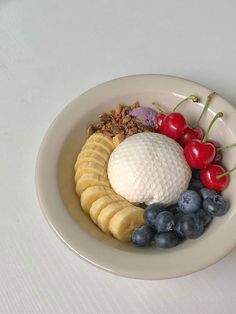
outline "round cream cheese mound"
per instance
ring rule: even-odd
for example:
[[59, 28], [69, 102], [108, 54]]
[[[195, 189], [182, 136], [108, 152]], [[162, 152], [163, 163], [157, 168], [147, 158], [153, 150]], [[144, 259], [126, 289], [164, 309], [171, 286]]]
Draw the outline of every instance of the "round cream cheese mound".
[[110, 157], [108, 164], [108, 175], [111, 185], [115, 192], [126, 198], [129, 202], [136, 203], [145, 203], [149, 205], [157, 202], [165, 205], [175, 204], [180, 194], [187, 189], [191, 178], [191, 170], [184, 157], [182, 147], [172, 139], [160, 134], [143, 132], [136, 134], [127, 138], [115, 148]]

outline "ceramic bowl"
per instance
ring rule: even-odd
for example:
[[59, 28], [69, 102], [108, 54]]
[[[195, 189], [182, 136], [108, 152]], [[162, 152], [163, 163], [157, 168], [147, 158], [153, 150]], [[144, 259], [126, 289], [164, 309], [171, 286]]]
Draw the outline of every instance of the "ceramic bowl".
[[[203, 236], [195, 240], [188, 240], [175, 248], [163, 250], [152, 247], [144, 248], [136, 248], [130, 243], [122, 243], [113, 238], [102, 233], [82, 211], [75, 190], [73, 177], [75, 161], [80, 150], [86, 139], [86, 128], [93, 122], [97, 120], [98, 114], [114, 107], [119, 104], [130, 104], [139, 99], [142, 106], [150, 106], [153, 101], [161, 103], [165, 109], [170, 111], [177, 102], [191, 94], [197, 95], [200, 99], [199, 103], [187, 103], [180, 108], [190, 123], [196, 121], [202, 109], [205, 99], [211, 91], [207, 88], [191, 81], [176, 77], [160, 75], [137, 75], [115, 79], [96, 86], [83, 94], [66, 106], [49, 128], [42, 142], [38, 156], [36, 168], [36, 188], [40, 205], [49, 224], [65, 244], [79, 256], [86, 261], [102, 269], [112, 273], [132, 278], [147, 279], [166, 279], [186, 275], [200, 270], [216, 262], [222, 258], [234, 248], [236, 243], [236, 195], [235, 191], [236, 181], [236, 175], [232, 173], [230, 185], [223, 193], [226, 198], [230, 200], [230, 210], [225, 216], [215, 219]], [[224, 117], [216, 122], [210, 133], [210, 138], [218, 141], [223, 145], [231, 144], [236, 141], [236, 109], [222, 97], [216, 95], [201, 123], [202, 127], [206, 128], [215, 113], [219, 111], [224, 111]], [[224, 152], [223, 164], [229, 169], [236, 164], [236, 158], [235, 149], [230, 149]]]

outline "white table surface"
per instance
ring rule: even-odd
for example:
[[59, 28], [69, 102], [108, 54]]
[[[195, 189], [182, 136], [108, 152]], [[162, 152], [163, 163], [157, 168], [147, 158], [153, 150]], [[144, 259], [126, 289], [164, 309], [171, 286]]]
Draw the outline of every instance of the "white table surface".
[[1, 205], [0, 228], [0, 313], [58, 313], [104, 314], [119, 313], [174, 313], [209, 314], [236, 313], [236, 254], [235, 250], [221, 261], [205, 270], [183, 278], [163, 281], [141, 281], [117, 277], [92, 267], [73, 254], [56, 236], [48, 226], [39, 207], [34, 190], [34, 172], [36, 155], [43, 136], [51, 122], [69, 101], [96, 84], [124, 75], [142, 73], [163, 73], [185, 77], [207, 85], [236, 105], [236, 42], [235, 38], [236, 20], [236, 5], [234, 0], [218, 1], [210, 0], [204, 1], [110, 0], [39, 0], [0, 0], [0, 193]]

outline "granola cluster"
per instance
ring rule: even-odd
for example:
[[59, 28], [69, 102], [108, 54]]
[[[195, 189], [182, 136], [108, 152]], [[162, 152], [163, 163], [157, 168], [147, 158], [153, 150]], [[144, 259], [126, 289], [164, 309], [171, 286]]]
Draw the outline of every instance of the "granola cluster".
[[117, 145], [125, 138], [137, 133], [146, 132], [155, 132], [154, 128], [144, 125], [141, 120], [135, 117], [131, 116], [131, 110], [140, 106], [139, 102], [136, 102], [130, 106], [124, 105], [119, 104], [116, 109], [112, 110], [108, 112], [102, 113], [99, 116], [99, 122], [91, 125], [88, 129], [88, 136], [92, 135], [93, 133], [98, 132], [102, 133], [113, 138], [114, 144]]

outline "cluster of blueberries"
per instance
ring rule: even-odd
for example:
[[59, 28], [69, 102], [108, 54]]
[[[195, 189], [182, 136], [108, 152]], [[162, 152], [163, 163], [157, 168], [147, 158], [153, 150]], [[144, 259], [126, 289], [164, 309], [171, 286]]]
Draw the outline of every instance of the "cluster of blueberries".
[[193, 178], [191, 179], [188, 190], [187, 190], [181, 194], [176, 204], [168, 207], [164, 207], [157, 203], [151, 205], [146, 208], [144, 212], [144, 218], [145, 224], [140, 227], [135, 229], [132, 234], [132, 241], [134, 245], [141, 247], [150, 245], [154, 243], [155, 246], [161, 248], [170, 248], [175, 246], [182, 242], [185, 239], [195, 239], [201, 236], [206, 228], [212, 221], [214, 216], [222, 216], [228, 211], [229, 207], [228, 201], [224, 199], [222, 195], [218, 194], [214, 191], [203, 187], [202, 183], [198, 178]]

